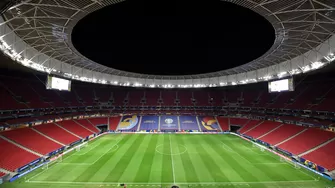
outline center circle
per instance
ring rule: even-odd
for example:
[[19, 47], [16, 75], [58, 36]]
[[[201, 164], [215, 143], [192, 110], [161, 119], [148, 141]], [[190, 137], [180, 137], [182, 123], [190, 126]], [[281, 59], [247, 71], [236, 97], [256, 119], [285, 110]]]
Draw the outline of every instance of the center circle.
[[74, 47], [83, 55], [97, 63], [113, 68], [124, 71], [154, 75], [187, 75], [214, 72], [239, 66], [256, 59], [269, 50], [275, 41], [275, 31], [270, 22], [257, 13], [247, 8], [232, 3], [219, 0], [125, 0], [90, 13], [78, 22], [73, 29], [71, 37]]
[[187, 150], [186, 146], [179, 144], [177, 145], [179, 151], [177, 153], [176, 150], [177, 148], [172, 148], [172, 150], [169, 146], [169, 148], [166, 147], [162, 144], [161, 144], [156, 147], [156, 152], [161, 154], [164, 155], [179, 155], [183, 154], [188, 151]]

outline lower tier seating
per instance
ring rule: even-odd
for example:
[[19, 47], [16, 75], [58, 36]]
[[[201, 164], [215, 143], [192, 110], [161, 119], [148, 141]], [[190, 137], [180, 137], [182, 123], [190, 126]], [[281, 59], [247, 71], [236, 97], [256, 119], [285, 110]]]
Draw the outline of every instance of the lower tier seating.
[[265, 134], [279, 126], [281, 123], [269, 121], [265, 121], [253, 129], [247, 132], [246, 134], [254, 138], [257, 138]]
[[110, 117], [109, 120], [109, 129], [112, 130], [116, 130], [120, 121], [121, 117], [119, 116], [115, 116], [117, 117]]
[[81, 139], [69, 133], [56, 125], [52, 123], [48, 124], [46, 124], [33, 127], [40, 132], [62, 143], [66, 145], [68, 145], [76, 141], [80, 140]]
[[312, 128], [308, 128], [308, 130], [300, 134], [281, 144], [277, 146], [282, 149], [290, 152], [296, 155], [300, 154], [309, 150], [331, 139], [335, 137], [335, 133], [326, 131], [320, 129]]
[[81, 120], [76, 120], [77, 122], [91, 131], [95, 133], [99, 133], [100, 131], [99, 129], [94, 126], [86, 119], [79, 119]]
[[230, 118], [230, 125], [241, 126], [245, 125], [249, 120], [250, 119], [236, 118]]
[[108, 120], [107, 117], [103, 117], [99, 118], [91, 118], [87, 120], [90, 121], [93, 125], [97, 126], [95, 125], [107, 125], [108, 124]]
[[0, 173], [0, 178], [6, 175], [5, 173], [1, 172]]
[[30, 128], [20, 128], [22, 129], [18, 129], [10, 131], [3, 132], [0, 134], [13, 141], [14, 141], [19, 144], [36, 152], [44, 155], [56, 150], [62, 147], [63, 146], [57, 143], [38, 133]]
[[87, 138], [86, 137], [93, 134], [92, 132], [86, 129], [72, 120], [67, 120], [69, 121], [64, 121], [58, 122], [58, 125], [62, 126], [62, 127], [71, 132], [83, 138]]
[[223, 132], [224, 131], [229, 131], [230, 129], [229, 123], [229, 119], [225, 117], [217, 117], [218, 122]]
[[29, 163], [39, 158], [39, 156], [33, 154], [1, 138], [0, 139], [0, 144], [1, 148], [0, 153], [0, 168], [2, 168], [10, 171], [14, 171], [19, 168], [24, 166]]
[[254, 127], [260, 123], [262, 122], [258, 120], [250, 120], [249, 122], [242, 127], [239, 131], [242, 135], [243, 134], [247, 131]]
[[329, 143], [307, 154], [302, 156], [302, 157], [315, 163], [326, 168], [330, 171], [334, 170], [335, 168], [335, 145], [335, 141], [333, 141]]
[[305, 129], [305, 127], [294, 125], [289, 124], [285, 124], [281, 126], [281, 127], [270, 133], [269, 134], [262, 137], [259, 139], [261, 140], [268, 143], [272, 145], [275, 145], [295, 135]]

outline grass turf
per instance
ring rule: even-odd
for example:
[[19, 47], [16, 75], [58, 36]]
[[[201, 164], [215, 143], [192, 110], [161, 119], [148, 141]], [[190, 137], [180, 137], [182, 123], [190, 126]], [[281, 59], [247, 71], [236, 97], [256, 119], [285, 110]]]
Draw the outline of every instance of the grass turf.
[[117, 187], [118, 183], [125, 183], [130, 187], [170, 187], [174, 184], [184, 187], [250, 187], [261, 188], [302, 187], [306, 188], [327, 187], [334, 187], [334, 183], [322, 179], [307, 170], [294, 168], [291, 164], [280, 161], [279, 157], [266, 151], [262, 151], [258, 148], [252, 147], [251, 143], [233, 135], [178, 135], [174, 134], [168, 135], [144, 135], [110, 134], [101, 137], [89, 143], [88, 147], [73, 152], [63, 157], [63, 161], [50, 166], [46, 169], [40, 169], [12, 183], [6, 183], [0, 186], [6, 188], [37, 188], [48, 187], [52, 188], [75, 187], [93, 188], [98, 187]]

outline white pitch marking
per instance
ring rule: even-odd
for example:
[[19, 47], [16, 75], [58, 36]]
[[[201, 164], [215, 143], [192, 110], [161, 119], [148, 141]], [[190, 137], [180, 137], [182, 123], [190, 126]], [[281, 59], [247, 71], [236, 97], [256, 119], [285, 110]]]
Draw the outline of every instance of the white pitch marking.
[[[238, 184], [242, 185], [251, 184], [266, 184], [285, 183], [301, 183], [316, 182], [320, 180], [297, 180], [295, 181], [271, 181], [251, 182], [200, 182], [202, 183], [196, 182], [179, 182], [181, 183], [175, 182], [174, 184], [185, 185], [189, 184], [192, 185], [206, 185], [210, 184], [221, 185], [227, 185], [231, 184], [234, 185]], [[108, 185], [115, 184], [119, 184], [119, 182], [73, 182], [55, 181], [30, 181], [27, 183], [39, 183], [58, 184], [76, 184], [80, 185], [87, 184], [94, 185], [99, 184]], [[171, 181], [171, 183], [167, 182], [159, 182], [145, 183], [141, 183], [131, 182], [129, 183], [125, 182], [125, 184], [134, 185], [160, 185], [165, 184], [163, 185], [169, 184], [173, 184]]]
[[[174, 185], [176, 181], [175, 180], [174, 164], [173, 155], [171, 155], [171, 158], [172, 168], [173, 175]], [[171, 135], [169, 135], [170, 146], [170, 150], [171, 154], [173, 154], [172, 149], [171, 139]]]

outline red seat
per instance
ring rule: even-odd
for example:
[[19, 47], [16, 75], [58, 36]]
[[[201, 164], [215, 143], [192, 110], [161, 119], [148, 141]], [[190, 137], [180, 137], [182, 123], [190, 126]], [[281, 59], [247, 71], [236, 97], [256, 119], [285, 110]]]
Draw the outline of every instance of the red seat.
[[61, 126], [67, 130], [83, 138], [87, 138], [86, 137], [91, 135], [94, 134], [90, 131], [86, 129], [72, 120], [66, 120], [68, 121], [63, 121], [56, 123]]
[[224, 117], [217, 117], [218, 122], [223, 132], [224, 131], [229, 131], [230, 129], [228, 118]]
[[[19, 168], [24, 166], [35, 160], [36, 160], [40, 157], [21, 148], [1, 138], [0, 139], [0, 144], [1, 148], [0, 153], [0, 167], [13, 172], [14, 171]], [[4, 157], [7, 156], [9, 157]]]
[[34, 128], [44, 134], [66, 145], [68, 145], [76, 141], [80, 140], [81, 139], [69, 133], [56, 125], [52, 123], [50, 124], [46, 124], [35, 126]]
[[300, 126], [293, 125], [289, 124], [284, 124], [284, 125], [272, 132], [265, 136], [260, 138], [260, 140], [261, 140], [268, 143], [272, 145], [275, 145], [291, 137], [305, 129], [304, 127]]
[[331, 139], [335, 137], [335, 133], [326, 131], [320, 129], [312, 128], [308, 128], [308, 130], [302, 133], [283, 143], [277, 146], [282, 149], [290, 152], [296, 155], [300, 154], [309, 150]]
[[253, 129], [247, 132], [246, 134], [254, 138], [257, 138], [265, 134], [279, 126], [281, 123], [269, 121], [265, 121]]
[[91, 131], [96, 132], [94, 133], [99, 133], [100, 131], [97, 127], [93, 126], [87, 119], [79, 119], [81, 120], [76, 120], [77, 122]]
[[116, 116], [114, 117], [110, 117], [109, 120], [109, 129], [112, 130], [116, 130], [120, 121], [121, 117], [120, 116]]
[[302, 157], [315, 163], [325, 168], [326, 168], [330, 171], [334, 170], [335, 168], [335, 145], [335, 141], [333, 141], [307, 154], [302, 156]]
[[18, 129], [10, 131], [2, 132], [1, 134], [9, 139], [14, 141], [19, 144], [36, 152], [44, 155], [56, 150], [62, 147], [63, 146], [57, 143], [38, 133], [30, 128], [20, 128], [22, 129]]
[[242, 135], [243, 134], [247, 131], [254, 127], [260, 123], [262, 122], [258, 120], [250, 120], [249, 122], [242, 127], [239, 131]]

